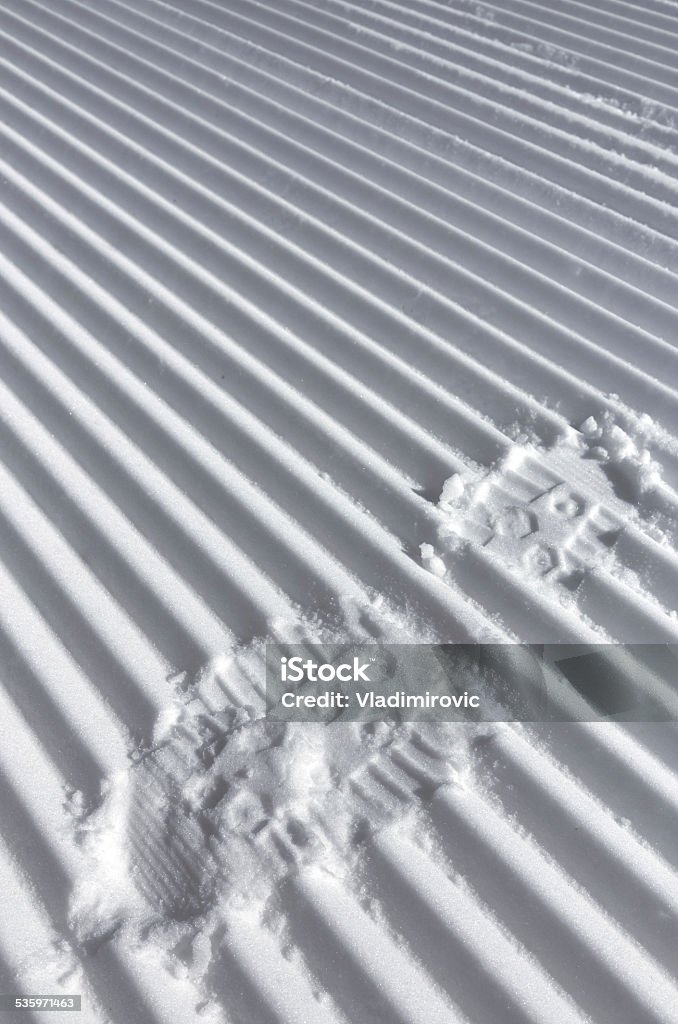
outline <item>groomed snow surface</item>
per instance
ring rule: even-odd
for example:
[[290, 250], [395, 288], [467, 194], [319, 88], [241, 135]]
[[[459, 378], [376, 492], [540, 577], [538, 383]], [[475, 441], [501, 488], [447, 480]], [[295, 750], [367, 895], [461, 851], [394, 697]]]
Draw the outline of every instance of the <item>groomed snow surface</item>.
[[83, 994], [81, 1014], [1, 1013], [0, 1021], [103, 1024], [665, 1024], [678, 1021], [678, 751], [674, 724], [279, 724], [263, 717], [263, 641], [678, 643], [678, 1], [656, 0], [1, 0], [0, 14], [0, 994]]

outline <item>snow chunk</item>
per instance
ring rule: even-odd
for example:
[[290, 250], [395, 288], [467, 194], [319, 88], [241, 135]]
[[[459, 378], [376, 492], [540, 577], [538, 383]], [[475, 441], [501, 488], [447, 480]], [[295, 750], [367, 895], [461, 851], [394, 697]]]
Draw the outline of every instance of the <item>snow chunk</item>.
[[[643, 446], [641, 441], [617, 424], [609, 413], [605, 413], [599, 424], [593, 417], [589, 417], [580, 427], [584, 442], [588, 447], [588, 456], [606, 464], [606, 472], [612, 483], [621, 488], [627, 500], [636, 500], [642, 495], [657, 488], [661, 482], [661, 465], [653, 460], [649, 450]], [[643, 418], [643, 426], [647, 431], [652, 425], [652, 419], [646, 414]]]
[[445, 576], [447, 569], [443, 560], [436, 554], [433, 545], [426, 543], [421, 543], [420, 548], [423, 565], [434, 575], [440, 578]]
[[444, 482], [440, 498], [440, 504], [454, 504], [460, 499], [464, 492], [464, 482], [462, 478], [459, 474], [455, 473]]

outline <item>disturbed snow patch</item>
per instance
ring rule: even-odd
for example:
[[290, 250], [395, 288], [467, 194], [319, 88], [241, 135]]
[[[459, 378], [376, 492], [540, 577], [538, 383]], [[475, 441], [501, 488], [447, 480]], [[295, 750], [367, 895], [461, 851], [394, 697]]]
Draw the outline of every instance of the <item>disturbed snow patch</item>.
[[481, 550], [485, 559], [524, 580], [538, 581], [546, 587], [542, 594], [557, 593], [560, 604], [569, 602], [586, 576], [604, 567], [611, 568], [614, 562], [614, 548], [627, 522], [638, 519], [638, 500], [661, 484], [660, 468], [643, 445], [605, 415], [598, 420], [590, 416], [581, 426], [577, 441], [567, 440], [546, 452], [530, 444], [515, 444], [498, 464], [487, 470], [454, 475], [445, 481], [437, 506], [440, 514], [435, 542], [420, 545], [422, 564], [439, 578], [453, 581], [462, 553], [469, 548]]
[[[338, 877], [349, 871], [367, 837], [395, 820], [403, 819], [469, 765], [470, 743], [487, 727], [458, 728], [453, 722], [426, 726], [424, 743], [417, 723], [278, 723], [264, 717], [265, 656], [261, 643], [214, 660], [189, 686], [178, 686], [171, 704], [160, 717], [150, 747], [134, 751], [129, 769], [110, 780], [104, 805], [78, 823], [80, 841], [88, 855], [89, 869], [72, 894], [70, 916], [74, 934], [91, 949], [115, 935], [129, 948], [147, 949], [150, 941], [174, 973], [179, 966], [210, 1000], [209, 968], [229, 914], [244, 909], [273, 915], [279, 886], [291, 874], [319, 864]], [[413, 640], [402, 623], [391, 639]]]

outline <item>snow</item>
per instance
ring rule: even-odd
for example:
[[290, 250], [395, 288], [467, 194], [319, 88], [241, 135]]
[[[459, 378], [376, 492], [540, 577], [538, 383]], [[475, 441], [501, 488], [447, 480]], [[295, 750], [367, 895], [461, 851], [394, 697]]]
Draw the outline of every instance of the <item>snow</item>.
[[[675, 706], [671, 647], [678, 638], [678, 469], [676, 11], [663, 0], [538, 4], [532, 0], [370, 0], [193, 0], [29, 0], [1, 3], [0, 234], [0, 992], [82, 992], [85, 1024], [302, 1024], [413, 1024], [419, 1022], [669, 1024], [678, 1020]], [[580, 643], [657, 645], [616, 667], [637, 676], [669, 722], [277, 722], [265, 715], [265, 642], [281, 644]]]

